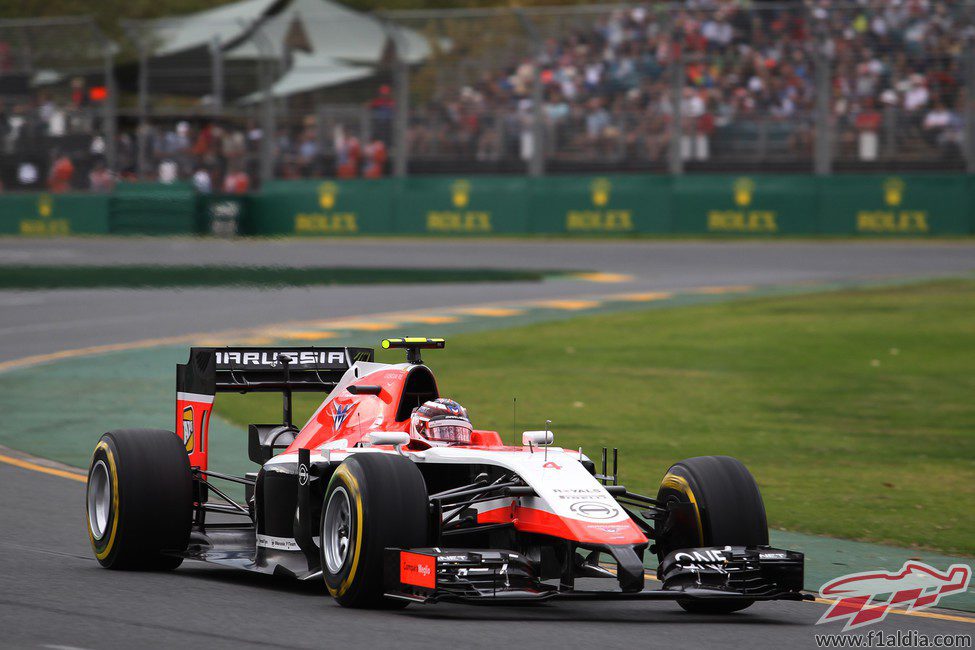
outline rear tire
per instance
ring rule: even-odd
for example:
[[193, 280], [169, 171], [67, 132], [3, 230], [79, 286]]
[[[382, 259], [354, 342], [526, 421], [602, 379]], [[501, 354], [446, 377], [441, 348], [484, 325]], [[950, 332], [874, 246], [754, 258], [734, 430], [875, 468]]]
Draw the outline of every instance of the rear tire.
[[384, 597], [384, 549], [388, 547], [411, 548], [421, 547], [427, 543], [429, 522], [428, 495], [423, 476], [414, 463], [405, 457], [383, 453], [360, 453], [350, 457], [336, 469], [326, 489], [320, 526], [321, 566], [328, 591], [342, 606], [357, 608], [392, 608], [405, 606], [408, 602]]
[[86, 519], [89, 537], [95, 557], [103, 567], [114, 569], [143, 569], [170, 570], [180, 566], [182, 559], [166, 553], [184, 552], [188, 544], [192, 519], [192, 479], [188, 458], [181, 439], [171, 432], [162, 430], [133, 430], [113, 430], [102, 436], [96, 446], [89, 467], [86, 497]]
[[[669, 469], [661, 483], [657, 499], [665, 504], [670, 501], [694, 504], [697, 516], [687, 530], [676, 531], [675, 539], [697, 539], [701, 547], [724, 546], [760, 546], [768, 544], [768, 528], [764, 505], [758, 486], [748, 469], [738, 460], [727, 456], [706, 456], [691, 458], [678, 462]], [[678, 604], [688, 612], [710, 614], [723, 614], [743, 610], [755, 601], [734, 599], [715, 599], [711, 600], [677, 600]], [[667, 546], [667, 540], [657, 541], [657, 553], [660, 560], [677, 548]]]

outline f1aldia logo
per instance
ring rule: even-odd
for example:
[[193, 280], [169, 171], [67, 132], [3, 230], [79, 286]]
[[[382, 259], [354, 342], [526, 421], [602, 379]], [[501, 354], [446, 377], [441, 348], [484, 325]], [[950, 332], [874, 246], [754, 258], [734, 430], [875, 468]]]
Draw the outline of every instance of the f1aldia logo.
[[839, 577], [823, 585], [819, 595], [823, 598], [835, 601], [816, 624], [820, 624], [835, 621], [845, 621], [844, 631], [883, 621], [891, 607], [900, 607], [915, 611], [933, 607], [945, 596], [966, 592], [972, 574], [971, 567], [963, 564], [952, 564], [945, 573], [918, 561], [907, 561], [898, 572], [870, 571], [850, 574]]

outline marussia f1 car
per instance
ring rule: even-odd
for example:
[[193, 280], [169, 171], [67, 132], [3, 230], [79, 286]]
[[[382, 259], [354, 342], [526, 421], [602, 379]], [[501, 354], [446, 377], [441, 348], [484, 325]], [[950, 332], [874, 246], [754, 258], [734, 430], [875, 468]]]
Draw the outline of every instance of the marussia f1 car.
[[[421, 361], [421, 349], [444, 348], [444, 339], [404, 338], [383, 340], [382, 347], [406, 349], [406, 364], [374, 363], [374, 350], [366, 348], [191, 348], [189, 363], [177, 365], [176, 430], [116, 430], [104, 434], [95, 447], [87, 478], [87, 524], [93, 551], [101, 566], [117, 569], [175, 569], [185, 558], [302, 580], [323, 579], [330, 594], [344, 607], [382, 607], [444, 601], [507, 603], [567, 599], [668, 599], [693, 612], [721, 613], [740, 610], [759, 600], [803, 599], [803, 554], [769, 547], [765, 508], [754, 478], [738, 460], [723, 456], [695, 457], [676, 463], [667, 471], [654, 498], [633, 493], [617, 481], [617, 451], [612, 451], [611, 471], [603, 448], [599, 467], [580, 450], [554, 448], [552, 431], [524, 431], [521, 446], [506, 446], [496, 431], [472, 430], [465, 444], [434, 444], [409, 432], [413, 410], [440, 395], [433, 372]], [[216, 393], [270, 391], [283, 393], [283, 422], [249, 425], [248, 455], [260, 470], [238, 477], [208, 470], [208, 427]], [[301, 429], [291, 425], [293, 391], [329, 391], [326, 399]], [[658, 557], [658, 589], [645, 589], [644, 553]], [[245, 502], [241, 504], [214, 484], [217, 480], [244, 484]]]

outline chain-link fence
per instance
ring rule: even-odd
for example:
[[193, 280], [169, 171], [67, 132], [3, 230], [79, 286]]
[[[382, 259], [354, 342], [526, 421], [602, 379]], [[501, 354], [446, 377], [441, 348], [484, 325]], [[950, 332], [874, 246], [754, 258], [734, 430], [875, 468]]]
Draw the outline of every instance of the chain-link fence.
[[[16, 25], [0, 23], [0, 70], [18, 72], [24, 97], [14, 98], [9, 87], [0, 85], [0, 126], [6, 162], [5, 186], [20, 187], [18, 157], [53, 162], [58, 142], [28, 138], [10, 126], [15, 116], [33, 120], [55, 140], [67, 134], [50, 124], [51, 97], [69, 97], [79, 82], [65, 71], [88, 60], [83, 84], [115, 89], [89, 120], [72, 120], [72, 131], [102, 142], [88, 151], [73, 150], [77, 169], [91, 169], [93, 157], [118, 176], [155, 180], [192, 180], [202, 189], [239, 191], [275, 178], [362, 177], [435, 173], [553, 173], [625, 171], [684, 173], [733, 170], [815, 172], [930, 169], [975, 171], [975, 113], [965, 91], [975, 84], [975, 5], [967, 2], [888, 1], [752, 3], [720, 0], [614, 5], [361, 14], [325, 0], [250, 1], [180, 18], [123, 24], [124, 37], [115, 49], [96, 32], [74, 57], [58, 44], [57, 25], [32, 24], [34, 39], [18, 37]], [[97, 178], [74, 177], [72, 187], [98, 186]]]

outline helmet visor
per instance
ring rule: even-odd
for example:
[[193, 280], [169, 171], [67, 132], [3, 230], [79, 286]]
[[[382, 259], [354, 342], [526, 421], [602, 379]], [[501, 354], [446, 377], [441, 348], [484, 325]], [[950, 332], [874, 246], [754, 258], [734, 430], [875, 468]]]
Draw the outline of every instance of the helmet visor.
[[425, 435], [428, 439], [433, 440], [451, 443], [469, 444], [471, 442], [472, 426], [470, 422], [464, 419], [452, 417], [432, 418], [428, 423], [426, 428]]

